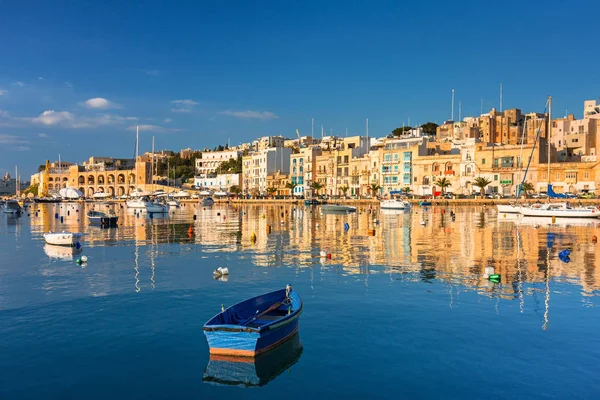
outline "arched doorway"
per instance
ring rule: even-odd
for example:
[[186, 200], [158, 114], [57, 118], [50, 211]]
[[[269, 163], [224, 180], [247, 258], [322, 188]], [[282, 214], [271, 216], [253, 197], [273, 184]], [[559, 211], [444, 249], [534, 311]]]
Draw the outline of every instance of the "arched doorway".
[[131, 186], [131, 184], [135, 185], [135, 174], [131, 173], [129, 175], [129, 180], [128, 182]]
[[94, 189], [93, 187], [89, 187], [88, 190], [88, 197], [92, 197], [94, 194]]
[[85, 177], [82, 175], [80, 175], [78, 179], [78, 185], [85, 185]]
[[125, 175], [123, 174], [119, 174], [117, 180], [118, 178], [118, 183], [120, 184], [124, 184], [125, 182]]
[[114, 184], [115, 182], [115, 178], [114, 174], [109, 174], [107, 178], [108, 180], [108, 184]]
[[104, 185], [105, 183], [105, 179], [104, 175], [99, 175], [98, 178], [98, 185]]
[[94, 185], [95, 183], [95, 177], [93, 175], [89, 175], [88, 178], [88, 185]]
[[112, 197], [116, 196], [115, 195], [115, 191], [114, 187], [110, 186], [109, 188], [108, 186], [108, 192], [111, 196]]
[[119, 186], [118, 189], [118, 196], [123, 196], [125, 193], [125, 187], [121, 186]]

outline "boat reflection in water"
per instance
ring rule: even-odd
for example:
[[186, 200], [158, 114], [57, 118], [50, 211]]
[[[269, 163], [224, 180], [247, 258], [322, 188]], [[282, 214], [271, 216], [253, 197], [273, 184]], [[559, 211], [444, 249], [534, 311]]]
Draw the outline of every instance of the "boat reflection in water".
[[247, 387], [259, 387], [265, 385], [277, 377], [283, 372], [298, 362], [301, 356], [303, 349], [297, 332], [289, 340], [270, 351], [262, 354], [254, 358], [211, 355], [203, 377], [203, 382], [220, 385]]
[[62, 246], [46, 244], [44, 247], [44, 250], [48, 257], [52, 259], [56, 259], [60, 260], [69, 261], [73, 260], [74, 256], [82, 251], [82, 247], [76, 248], [78, 247]]

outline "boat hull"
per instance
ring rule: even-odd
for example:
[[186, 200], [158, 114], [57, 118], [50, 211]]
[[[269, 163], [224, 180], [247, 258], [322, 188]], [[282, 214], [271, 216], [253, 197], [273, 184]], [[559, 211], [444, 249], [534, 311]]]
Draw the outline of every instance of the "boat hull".
[[297, 294], [292, 291], [289, 298], [286, 298], [285, 289], [252, 298], [237, 304], [218, 314], [206, 323], [203, 328], [210, 350], [211, 355], [240, 357], [255, 357], [280, 345], [293, 336], [298, 330], [299, 320], [302, 310], [302, 302]]
[[506, 204], [498, 204], [497, 207], [498, 213], [505, 214], [516, 214], [520, 213], [522, 207], [518, 205]]
[[387, 201], [383, 201], [379, 204], [381, 209], [396, 210], [404, 210], [409, 208], [410, 207], [410, 203], [402, 201], [392, 200], [385, 200]]
[[88, 216], [88, 220], [90, 224], [107, 225], [117, 225], [118, 219], [118, 217], [92, 217]]
[[202, 206], [207, 206], [205, 207], [212, 206], [214, 204], [214, 200], [211, 198], [206, 198], [202, 200], [201, 203]]
[[322, 207], [322, 211], [325, 212], [356, 212], [356, 207], [339, 205], [323, 205]]
[[64, 246], [75, 247], [80, 246], [79, 241], [82, 237], [82, 233], [74, 233], [64, 232], [62, 233], [48, 233], [44, 234], [44, 238], [47, 244], [59, 246]]
[[520, 214], [526, 217], [567, 218], [579, 218], [596, 219], [600, 218], [600, 211], [596, 210], [588, 209], [557, 210], [538, 209], [531, 208], [521, 208]]

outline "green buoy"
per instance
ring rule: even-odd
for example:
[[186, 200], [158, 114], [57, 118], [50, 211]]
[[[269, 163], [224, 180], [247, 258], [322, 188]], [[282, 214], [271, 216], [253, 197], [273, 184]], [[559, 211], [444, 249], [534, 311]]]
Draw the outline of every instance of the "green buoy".
[[489, 275], [489, 280], [495, 283], [499, 283], [501, 281], [501, 277], [500, 274], [493, 274]]

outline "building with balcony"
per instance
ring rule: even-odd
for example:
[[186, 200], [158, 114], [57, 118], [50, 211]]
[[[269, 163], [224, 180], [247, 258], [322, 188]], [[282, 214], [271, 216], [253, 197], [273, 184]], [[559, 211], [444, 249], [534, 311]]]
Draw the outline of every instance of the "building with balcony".
[[219, 174], [214, 173], [210, 174], [206, 174], [202, 176], [196, 176], [194, 179], [194, 185], [198, 188], [209, 190], [220, 191], [229, 191], [232, 186], [237, 186], [241, 188], [241, 178], [242, 174]]
[[312, 146], [305, 148], [300, 148], [298, 154], [291, 154], [290, 161], [290, 182], [296, 185], [292, 194], [295, 196], [312, 196], [311, 190], [311, 186], [313, 179], [313, 173], [316, 169], [317, 163], [316, 164], [317, 157], [322, 154], [321, 148], [317, 146]]
[[211, 151], [201, 152], [201, 158], [197, 158], [195, 161], [195, 169], [196, 175], [200, 178], [206, 177], [206, 175], [211, 174], [218, 173], [218, 169], [221, 164], [230, 160], [231, 159], [237, 159], [243, 155], [243, 150], [225, 150], [221, 151]]

